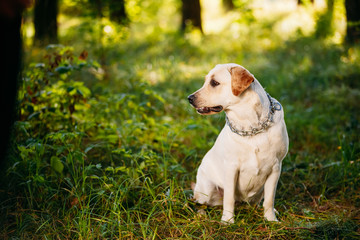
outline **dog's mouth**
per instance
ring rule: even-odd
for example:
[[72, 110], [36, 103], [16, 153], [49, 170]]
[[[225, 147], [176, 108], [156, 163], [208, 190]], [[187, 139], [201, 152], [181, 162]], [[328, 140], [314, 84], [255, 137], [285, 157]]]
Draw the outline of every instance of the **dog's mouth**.
[[200, 114], [209, 114], [221, 112], [223, 109], [223, 108], [220, 104], [219, 106], [211, 107], [206, 107], [196, 108], [197, 112]]

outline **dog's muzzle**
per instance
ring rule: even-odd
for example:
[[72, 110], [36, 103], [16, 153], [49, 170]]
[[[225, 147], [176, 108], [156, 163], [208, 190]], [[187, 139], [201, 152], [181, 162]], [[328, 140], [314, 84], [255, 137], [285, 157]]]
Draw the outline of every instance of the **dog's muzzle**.
[[190, 104], [194, 106], [194, 102], [196, 98], [197, 97], [193, 94], [192, 94], [188, 96], [188, 100]]
[[222, 111], [223, 109], [223, 107], [221, 106], [216, 106], [214, 107], [204, 107], [198, 108], [196, 109], [198, 113], [202, 114], [217, 113]]
[[223, 107], [219, 105], [220, 106], [208, 107], [198, 107], [195, 102], [196, 98], [197, 97], [193, 94], [192, 94], [188, 96], [188, 100], [191, 105], [195, 108], [196, 108], [197, 112], [201, 114], [209, 114], [221, 112], [223, 109]]

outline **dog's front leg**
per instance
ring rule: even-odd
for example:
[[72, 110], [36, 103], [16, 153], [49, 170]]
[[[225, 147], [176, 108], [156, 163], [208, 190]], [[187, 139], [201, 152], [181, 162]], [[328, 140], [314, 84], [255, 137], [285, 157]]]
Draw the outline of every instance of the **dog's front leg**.
[[277, 185], [280, 175], [281, 170], [281, 166], [278, 162], [277, 164], [275, 164], [272, 170], [272, 172], [268, 177], [265, 183], [264, 190], [264, 200], [263, 204], [264, 210], [264, 217], [269, 221], [278, 221], [276, 218], [275, 214], [274, 205], [275, 196]]
[[222, 221], [228, 223], [234, 223], [234, 217], [235, 195], [235, 188], [237, 183], [238, 177], [238, 171], [237, 167], [230, 165], [225, 167], [224, 186], [223, 210], [223, 214], [221, 220]]

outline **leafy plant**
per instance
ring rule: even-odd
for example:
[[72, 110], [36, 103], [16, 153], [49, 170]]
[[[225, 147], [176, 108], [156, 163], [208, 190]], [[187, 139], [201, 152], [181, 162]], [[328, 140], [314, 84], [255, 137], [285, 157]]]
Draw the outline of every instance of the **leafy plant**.
[[87, 106], [86, 103], [89, 99], [91, 95], [90, 89], [85, 86], [84, 82], [74, 80], [73, 75], [73, 71], [80, 71], [86, 68], [97, 68], [100, 66], [95, 62], [86, 62], [87, 54], [86, 50], [82, 52], [79, 57], [75, 57], [72, 48], [58, 45], [51, 45], [47, 47], [47, 53], [44, 57], [45, 62], [41, 63], [35, 63], [31, 64], [28, 70], [24, 73], [23, 84], [19, 94], [20, 104], [20, 119], [30, 121], [33, 126], [46, 125], [38, 134], [44, 134], [44, 131], [54, 131], [74, 127], [76, 121], [73, 113], [86, 110]]

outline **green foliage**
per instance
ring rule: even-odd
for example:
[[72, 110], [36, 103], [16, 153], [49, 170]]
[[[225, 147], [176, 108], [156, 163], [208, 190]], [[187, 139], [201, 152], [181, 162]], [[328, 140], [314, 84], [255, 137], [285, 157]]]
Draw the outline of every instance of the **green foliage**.
[[[330, 41], [304, 35], [301, 31], [295, 32], [288, 40], [274, 30], [281, 20], [258, 19], [254, 11], [242, 17], [235, 16], [231, 26], [219, 34], [201, 36], [191, 32], [183, 36], [174, 31], [166, 14], [160, 18], [160, 12], [171, 3], [157, 4], [127, 29], [103, 19], [78, 18], [80, 23], [73, 28], [65, 29], [59, 39], [74, 47], [50, 46], [46, 49], [28, 49], [19, 98], [19, 119], [16, 123], [9, 164], [4, 177], [1, 199], [0, 236], [4, 238], [43, 239], [234, 239], [350, 239], [359, 237], [360, 175], [359, 107], [360, 51], [358, 47], [346, 48]], [[243, 65], [251, 71], [271, 95], [283, 104], [290, 140], [290, 151], [284, 162], [276, 197], [276, 207], [280, 223], [270, 223], [263, 220], [262, 207], [243, 204], [237, 205], [235, 225], [220, 224], [221, 209], [196, 205], [191, 200], [190, 182], [195, 181], [196, 170], [203, 156], [212, 145], [225, 122], [222, 114], [208, 117], [200, 116], [188, 104], [186, 97], [202, 85], [204, 76], [216, 63], [235, 62]], [[128, 6], [138, 6], [129, 15], [132, 20], [151, 2], [127, 1]], [[146, 22], [154, 21], [159, 18], [165, 22], [156, 26]], [[72, 19], [65, 15], [66, 22]], [[206, 215], [198, 214], [199, 209]]]
[[318, 16], [316, 29], [315, 32], [315, 36], [319, 38], [325, 38], [333, 34], [334, 29], [333, 28], [333, 22], [334, 8], [334, 4], [335, 0], [327, 0], [327, 9], [322, 13]]
[[77, 112], [83, 110], [86, 102], [89, 98], [91, 94], [90, 89], [85, 86], [83, 82], [77, 81], [72, 77], [72, 73], [76, 71], [80, 71], [84, 68], [93, 68], [99, 65], [95, 62], [86, 62], [87, 51], [85, 51], [78, 57], [74, 56], [72, 48], [55, 45], [51, 45], [47, 47], [47, 53], [44, 57], [45, 63], [36, 63], [30, 64], [29, 68], [24, 73], [23, 85], [19, 94], [20, 106], [20, 119], [24, 121], [31, 121], [32, 126], [45, 126], [34, 134], [42, 136], [44, 132], [53, 131], [66, 128], [71, 129], [74, 125], [75, 120], [73, 115]]

